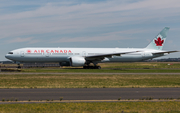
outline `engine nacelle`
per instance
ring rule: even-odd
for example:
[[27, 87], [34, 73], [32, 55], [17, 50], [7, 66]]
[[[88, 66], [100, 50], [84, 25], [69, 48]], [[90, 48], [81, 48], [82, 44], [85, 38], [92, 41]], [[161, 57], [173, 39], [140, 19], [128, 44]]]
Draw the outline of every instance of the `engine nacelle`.
[[76, 56], [74, 57], [72, 57], [70, 58], [71, 66], [76, 67], [80, 66], [84, 66], [84, 65], [86, 61], [84, 58], [85, 57]]

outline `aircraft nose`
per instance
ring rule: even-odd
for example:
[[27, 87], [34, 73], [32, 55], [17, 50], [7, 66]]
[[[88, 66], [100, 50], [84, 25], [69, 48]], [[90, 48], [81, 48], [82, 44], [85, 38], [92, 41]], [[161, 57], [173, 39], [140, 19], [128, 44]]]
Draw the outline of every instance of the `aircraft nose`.
[[8, 59], [9, 59], [9, 55], [7, 54], [4, 56]]

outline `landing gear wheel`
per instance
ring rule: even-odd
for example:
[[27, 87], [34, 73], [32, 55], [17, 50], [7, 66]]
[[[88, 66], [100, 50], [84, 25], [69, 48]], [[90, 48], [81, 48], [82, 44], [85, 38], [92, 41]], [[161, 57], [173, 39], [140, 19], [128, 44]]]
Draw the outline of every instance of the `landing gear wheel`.
[[101, 67], [99, 66], [97, 66], [97, 69], [101, 69]]
[[101, 67], [99, 66], [95, 66], [94, 69], [101, 69]]
[[83, 69], [87, 69], [87, 66], [83, 66]]

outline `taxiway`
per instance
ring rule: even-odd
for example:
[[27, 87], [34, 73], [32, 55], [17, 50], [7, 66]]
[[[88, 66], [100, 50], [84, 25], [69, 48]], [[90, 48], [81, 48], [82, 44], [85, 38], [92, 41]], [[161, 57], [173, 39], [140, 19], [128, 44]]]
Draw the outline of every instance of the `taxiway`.
[[16, 99], [14, 98], [18, 99], [18, 101], [37, 100], [59, 100], [62, 96], [63, 98], [63, 100], [118, 100], [118, 98], [125, 99], [137, 99], [149, 97], [156, 99], [162, 98], [161, 99], [169, 98], [173, 98], [175, 99], [180, 98], [180, 88], [62, 88], [59, 89], [0, 89], [0, 98], [2, 99], [4, 98], [5, 100]]

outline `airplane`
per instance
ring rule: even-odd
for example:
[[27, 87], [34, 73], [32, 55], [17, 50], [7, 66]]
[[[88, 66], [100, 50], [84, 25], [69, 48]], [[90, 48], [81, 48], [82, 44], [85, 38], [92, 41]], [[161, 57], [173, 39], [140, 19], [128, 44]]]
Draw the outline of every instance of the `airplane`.
[[[31, 48], [33, 47], [27, 48], [22, 48], [11, 51], [6, 54], [5, 57], [13, 61], [19, 65], [21, 63], [27, 63], [34, 62], [32, 63], [43, 62], [58, 62], [60, 66], [67, 66], [78, 67], [83, 66], [84, 69], [101, 69], [101, 67], [96, 65], [99, 63], [114, 62], [137, 62], [155, 58], [159, 57], [175, 52], [180, 52], [178, 51], [164, 51], [162, 50], [167, 36], [167, 32], [168, 32], [170, 28], [169, 27], [165, 27], [151, 42], [147, 47], [143, 48], [58, 48]], [[94, 66], [90, 66], [90, 62], [94, 64]]]

